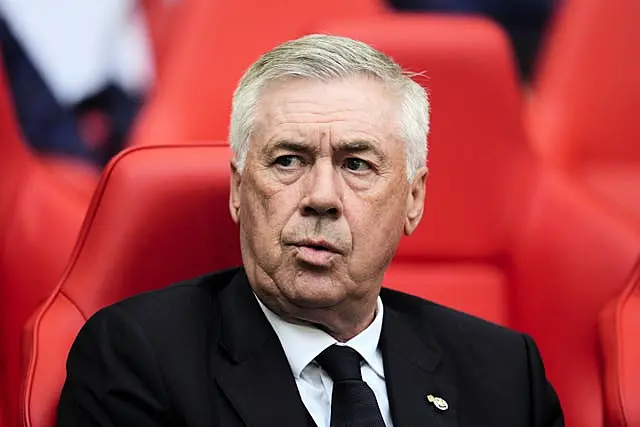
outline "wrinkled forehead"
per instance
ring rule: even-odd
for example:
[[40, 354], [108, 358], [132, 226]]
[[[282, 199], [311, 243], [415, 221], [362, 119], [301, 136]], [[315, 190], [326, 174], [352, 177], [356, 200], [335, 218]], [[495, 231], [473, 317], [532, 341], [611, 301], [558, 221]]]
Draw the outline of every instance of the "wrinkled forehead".
[[350, 78], [326, 81], [299, 79], [291, 79], [272, 83], [262, 91], [256, 110], [251, 149], [263, 150], [266, 146], [285, 139], [297, 143], [334, 145], [349, 142], [366, 142], [389, 154], [398, 148], [402, 149], [399, 125], [400, 104], [397, 95], [383, 82], [369, 78], [357, 76]]

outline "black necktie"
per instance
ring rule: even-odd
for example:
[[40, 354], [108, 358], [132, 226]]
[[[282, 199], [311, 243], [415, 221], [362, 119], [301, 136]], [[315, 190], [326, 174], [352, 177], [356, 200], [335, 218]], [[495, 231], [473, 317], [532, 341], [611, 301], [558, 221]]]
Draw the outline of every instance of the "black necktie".
[[333, 388], [331, 410], [331, 427], [385, 427], [384, 422], [373, 391], [362, 379], [360, 367], [361, 356], [358, 352], [347, 346], [331, 345], [315, 359], [333, 380]]

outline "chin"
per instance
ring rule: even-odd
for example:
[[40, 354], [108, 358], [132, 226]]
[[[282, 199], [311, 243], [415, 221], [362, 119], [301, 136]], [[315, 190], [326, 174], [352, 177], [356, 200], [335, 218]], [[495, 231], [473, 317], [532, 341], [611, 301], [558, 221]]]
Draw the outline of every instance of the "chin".
[[344, 284], [341, 283], [334, 278], [325, 276], [323, 277], [316, 274], [308, 275], [303, 273], [296, 276], [284, 292], [290, 303], [301, 308], [326, 308], [334, 306], [338, 304], [346, 298], [347, 294]]
[[289, 304], [298, 308], [305, 309], [328, 309], [335, 306], [340, 303], [344, 299], [340, 298], [320, 298], [312, 296], [302, 296], [298, 295], [288, 299]]

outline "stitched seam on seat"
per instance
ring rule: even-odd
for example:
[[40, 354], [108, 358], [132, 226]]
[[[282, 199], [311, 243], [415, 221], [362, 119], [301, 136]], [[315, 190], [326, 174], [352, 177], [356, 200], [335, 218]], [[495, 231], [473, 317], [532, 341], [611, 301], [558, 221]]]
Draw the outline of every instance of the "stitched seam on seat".
[[[95, 219], [96, 213], [106, 189], [108, 183], [115, 167], [121, 160], [131, 152], [138, 151], [135, 149], [121, 153], [115, 158], [104, 174], [95, 191], [73, 251], [70, 257], [69, 263], [56, 287], [42, 308], [36, 319], [32, 330], [31, 343], [31, 354], [29, 358], [29, 365], [26, 373], [24, 397], [20, 399], [20, 406], [21, 421], [27, 427], [32, 427], [30, 404], [32, 397], [34, 374], [36, 369], [39, 350], [39, 342], [38, 338], [42, 320], [54, 302], [56, 298], [61, 292], [62, 285], [68, 278], [75, 265], [87, 239], [88, 233]], [[81, 316], [86, 320], [85, 314], [80, 310]], [[71, 300], [67, 295], [63, 295], [66, 299]]]

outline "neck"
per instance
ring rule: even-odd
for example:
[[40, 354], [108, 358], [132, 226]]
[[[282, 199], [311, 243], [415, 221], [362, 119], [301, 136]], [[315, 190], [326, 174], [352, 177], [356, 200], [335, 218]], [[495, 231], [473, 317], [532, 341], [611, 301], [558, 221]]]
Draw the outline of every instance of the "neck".
[[353, 316], [345, 321], [341, 322], [340, 321], [329, 323], [316, 324], [317, 327], [323, 330], [339, 342], [343, 343], [348, 341], [362, 332], [372, 323], [375, 318], [377, 310], [377, 307], [374, 300], [373, 307], [360, 315], [356, 318]]
[[261, 299], [265, 306], [289, 323], [308, 325], [322, 330], [338, 341], [343, 343], [348, 341], [366, 329], [374, 321], [377, 311], [377, 295], [372, 298], [355, 301], [349, 304], [345, 303], [338, 307], [323, 308], [293, 307], [285, 307], [272, 300], [272, 301]]

